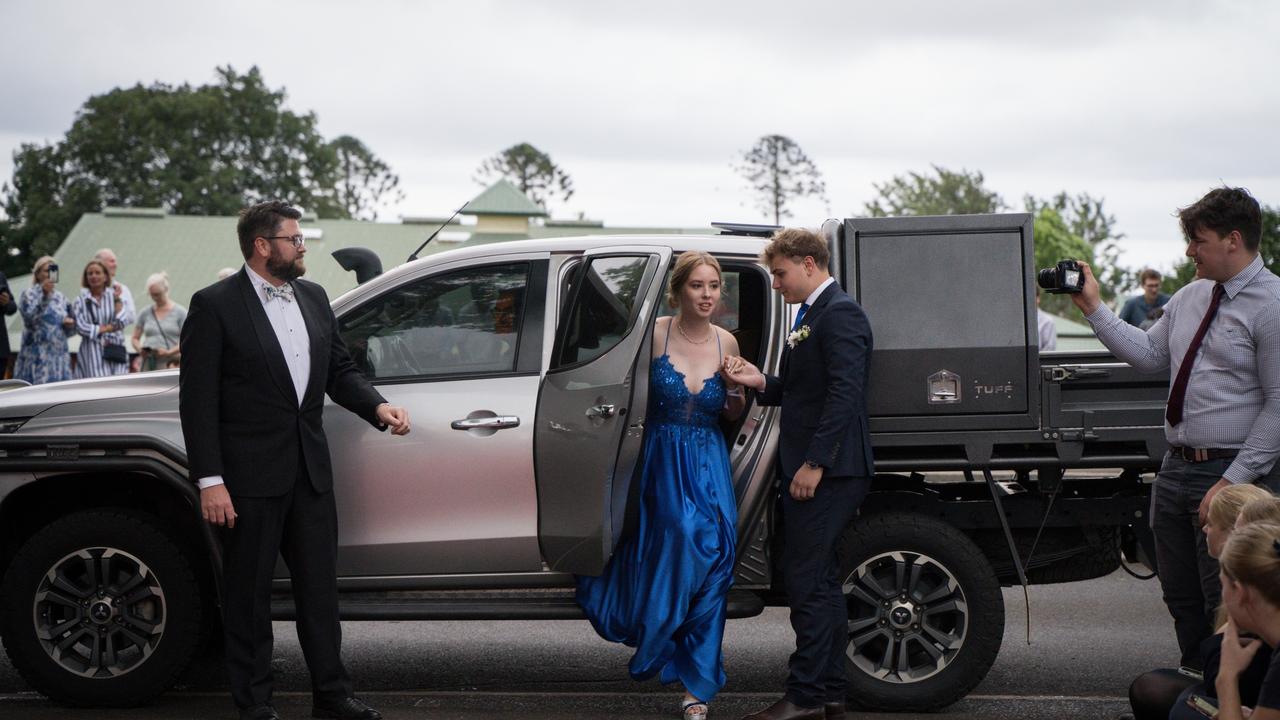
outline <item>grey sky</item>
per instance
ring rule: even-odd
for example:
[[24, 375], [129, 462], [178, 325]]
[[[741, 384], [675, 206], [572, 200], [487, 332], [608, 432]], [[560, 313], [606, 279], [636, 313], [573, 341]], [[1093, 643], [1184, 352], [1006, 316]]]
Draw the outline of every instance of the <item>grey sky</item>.
[[[874, 191], [872, 183], [931, 165], [979, 170], [1015, 210], [1025, 194], [1086, 191], [1103, 196], [1126, 234], [1125, 261], [1169, 268], [1182, 252], [1173, 211], [1219, 183], [1248, 186], [1263, 203], [1280, 205], [1280, 146], [1274, 138], [1279, 114], [1280, 4], [1269, 2], [971, 2], [546, 2], [329, 2], [256, 3], [92, 2], [5, 0], [0, 39], [0, 179], [11, 177], [11, 154], [21, 143], [58, 140], [87, 96], [140, 82], [209, 83], [217, 65], [260, 66], [270, 87], [287, 87], [291, 109], [316, 111], [326, 138], [349, 133], [362, 139], [400, 174], [406, 200], [382, 216], [446, 214], [481, 188], [470, 179], [483, 158], [524, 140], [549, 153], [575, 179], [576, 196], [552, 207], [554, 216], [586, 215], [612, 224], [701, 225], [713, 219], [763, 220], [730, 164], [762, 134], [779, 133], [795, 138], [825, 174], [833, 217], [858, 212]], [[828, 211], [817, 201], [798, 204], [793, 222], [816, 225]]]

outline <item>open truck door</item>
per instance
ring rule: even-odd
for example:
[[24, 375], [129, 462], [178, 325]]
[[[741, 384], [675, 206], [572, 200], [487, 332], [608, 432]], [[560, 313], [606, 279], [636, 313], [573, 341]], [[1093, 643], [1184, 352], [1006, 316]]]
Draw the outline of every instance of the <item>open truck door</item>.
[[618, 543], [631, 503], [631, 483], [640, 453], [647, 403], [652, 321], [662, 294], [662, 282], [672, 254], [668, 248], [611, 248], [607, 251], [588, 251], [574, 270], [561, 312], [551, 361], [540, 390], [534, 438], [534, 458], [538, 499], [538, 536], [543, 559], [552, 570], [588, 575], [600, 575]]

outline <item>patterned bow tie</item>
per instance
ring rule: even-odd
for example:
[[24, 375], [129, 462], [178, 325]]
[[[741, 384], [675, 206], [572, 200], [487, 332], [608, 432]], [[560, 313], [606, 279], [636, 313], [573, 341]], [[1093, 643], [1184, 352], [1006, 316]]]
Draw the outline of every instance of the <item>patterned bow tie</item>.
[[268, 284], [263, 285], [266, 292], [266, 296], [268, 300], [277, 298], [286, 302], [293, 302], [294, 298], [294, 289], [291, 284], [286, 283], [278, 288]]

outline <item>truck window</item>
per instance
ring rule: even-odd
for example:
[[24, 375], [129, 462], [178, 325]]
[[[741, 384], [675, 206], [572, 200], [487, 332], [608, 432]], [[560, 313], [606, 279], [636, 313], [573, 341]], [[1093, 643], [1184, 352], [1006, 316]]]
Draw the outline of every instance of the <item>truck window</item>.
[[649, 261], [648, 256], [594, 257], [576, 282], [582, 285], [572, 293], [572, 306], [564, 317], [564, 325], [561, 330], [562, 344], [560, 352], [552, 367], [557, 367], [589, 361], [603, 354], [616, 345], [629, 331], [634, 320], [638, 290]]
[[384, 379], [502, 373], [514, 372], [530, 265], [524, 262], [462, 269], [426, 278], [395, 289], [346, 314], [341, 322], [341, 333], [358, 367], [371, 379]]

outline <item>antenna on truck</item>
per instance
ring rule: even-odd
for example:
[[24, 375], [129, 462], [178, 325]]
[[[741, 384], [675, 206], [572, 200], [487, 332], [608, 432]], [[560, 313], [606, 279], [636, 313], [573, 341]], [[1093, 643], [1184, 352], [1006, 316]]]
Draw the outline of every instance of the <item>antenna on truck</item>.
[[407, 262], [418, 259], [419, 254], [426, 245], [437, 236], [442, 229], [452, 222], [453, 219], [466, 207], [468, 203], [464, 203], [419, 246], [408, 258]]

